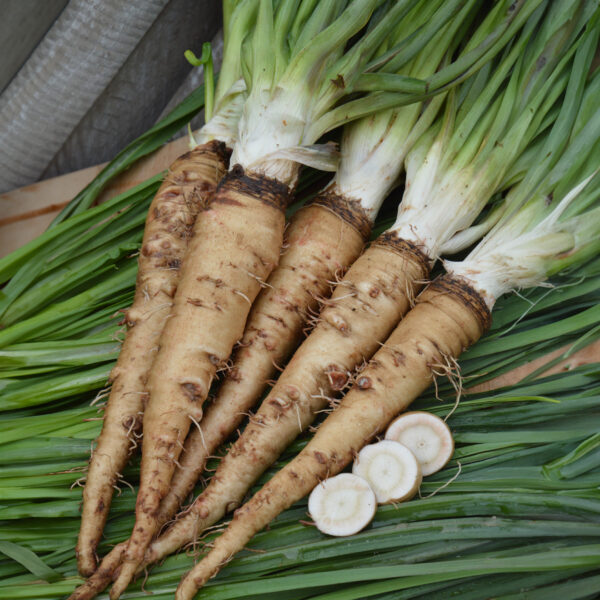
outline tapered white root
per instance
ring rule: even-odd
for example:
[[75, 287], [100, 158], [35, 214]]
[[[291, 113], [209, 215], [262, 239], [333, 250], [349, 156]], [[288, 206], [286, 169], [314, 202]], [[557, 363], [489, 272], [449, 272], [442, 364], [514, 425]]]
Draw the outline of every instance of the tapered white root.
[[167, 493], [185, 439], [193, 421], [200, 421], [204, 402], [217, 371], [228, 360], [234, 345], [242, 336], [250, 307], [279, 258], [285, 223], [284, 209], [290, 199], [288, 186], [266, 177], [245, 172], [238, 164], [221, 180], [211, 203], [197, 220], [193, 236], [183, 261], [180, 280], [171, 315], [161, 335], [160, 349], [153, 365], [148, 382], [149, 401], [144, 416], [144, 432], [140, 484], [136, 507], [136, 521], [119, 575], [110, 593], [113, 600], [123, 592], [134, 575], [157, 528], [160, 502]]
[[359, 255], [370, 229], [370, 223], [356, 202], [329, 192], [319, 194], [312, 203], [294, 214], [286, 230], [286, 249], [277, 268], [271, 275], [256, 300], [249, 315], [244, 334], [233, 357], [233, 361], [214, 399], [208, 407], [201, 423], [191, 431], [185, 443], [185, 451], [179, 459], [181, 466], [174, 474], [168, 495], [161, 501], [159, 521], [165, 522], [171, 519], [200, 478], [207, 460], [241, 423], [245, 414], [252, 410], [270, 379], [278, 372], [276, 365], [284, 362], [302, 338], [302, 330], [309, 314], [316, 313], [319, 298], [328, 298], [331, 293], [331, 280], [342, 275]]
[[94, 598], [106, 588], [111, 582], [121, 562], [123, 554], [127, 546], [127, 540], [117, 545], [105, 556], [96, 570], [83, 584], [77, 587], [69, 597], [68, 600], [90, 600]]
[[76, 550], [79, 570], [82, 575], [90, 575], [96, 567], [96, 551], [109, 511], [115, 484], [136, 444], [135, 436], [140, 432], [146, 383], [160, 335], [171, 309], [179, 278], [179, 269], [197, 214], [210, 202], [218, 181], [225, 172], [228, 154], [224, 144], [214, 141], [200, 146], [176, 160], [150, 206], [140, 254], [135, 298], [132, 307], [124, 314], [128, 331], [117, 362], [111, 373], [112, 386], [97, 447], [92, 454], [83, 498], [82, 521]]
[[[383, 236], [354, 263], [325, 306], [317, 326], [296, 352], [284, 372], [240, 437], [221, 462], [210, 484], [181, 518], [150, 546], [145, 561], [153, 562], [194, 540], [201, 532], [237, 506], [254, 483], [296, 437], [313, 422], [318, 412], [330, 408], [334, 396], [349, 384], [353, 370], [376, 351], [379, 345], [410, 306], [409, 299], [427, 275], [429, 261], [415, 246], [393, 237]], [[357, 386], [362, 385], [360, 376]]]
[[415, 307], [398, 326], [361, 374], [360, 381], [348, 393], [338, 407], [321, 425], [307, 446], [244, 505], [235, 512], [233, 520], [223, 534], [215, 540], [211, 550], [181, 582], [176, 594], [176, 600], [191, 600], [199, 588], [218, 572], [222, 566], [247, 544], [249, 540], [279, 514], [307, 494], [326, 477], [339, 473], [372, 438], [382, 432], [394, 418], [428, 387], [433, 378], [432, 365], [437, 364], [443, 355], [457, 357], [480, 337], [490, 323], [490, 314], [484, 300], [463, 281], [445, 276], [430, 285], [420, 297]]

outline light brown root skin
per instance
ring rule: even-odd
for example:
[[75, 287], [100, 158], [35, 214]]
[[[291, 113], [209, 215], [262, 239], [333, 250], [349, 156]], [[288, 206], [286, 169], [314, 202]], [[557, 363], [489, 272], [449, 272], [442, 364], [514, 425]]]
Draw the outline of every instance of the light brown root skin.
[[[317, 310], [318, 297], [327, 297], [331, 294], [332, 280], [343, 275], [348, 266], [354, 262], [363, 248], [365, 229], [360, 234], [348, 220], [338, 217], [329, 201], [328, 207], [312, 204], [295, 213], [286, 231], [287, 248], [277, 269], [272, 273], [253, 306], [238, 350], [214, 401], [208, 406], [199, 430], [194, 426], [187, 439], [180, 461], [181, 467], [176, 469], [168, 494], [162, 501], [160, 521], [165, 522], [172, 518], [194, 487], [204, 469], [206, 461], [241, 423], [244, 416], [254, 405], [264, 390], [267, 381], [276, 374], [276, 364], [282, 364], [298, 344], [309, 312]], [[346, 200], [344, 217], [351, 212], [346, 205], [353, 206]]]
[[111, 582], [116, 571], [122, 560], [122, 555], [126, 548], [128, 542], [122, 542], [116, 546], [105, 556], [92, 576], [90, 577], [69, 596], [68, 600], [90, 600], [95, 597], [105, 589]]
[[447, 356], [457, 357], [479, 339], [488, 326], [490, 317], [484, 302], [474, 291], [447, 276], [430, 285], [421, 295], [416, 306], [398, 326], [361, 374], [362, 384], [357, 382], [334, 412], [321, 425], [313, 438], [300, 454], [280, 471], [248, 502], [235, 512], [232, 522], [222, 535], [216, 539], [210, 553], [191, 570], [181, 582], [176, 595], [177, 600], [187, 600], [193, 598], [197, 590], [219, 571], [222, 565], [245, 546], [249, 540], [279, 514], [306, 495], [322, 480], [338, 473], [352, 461], [357, 452], [375, 436], [386, 428], [389, 423], [429, 386], [433, 377], [431, 365], [439, 363]]
[[327, 407], [331, 396], [337, 393], [347, 385], [352, 371], [375, 352], [410, 306], [410, 300], [427, 275], [427, 261], [413, 248], [399, 242], [395, 244], [374, 244], [354, 263], [327, 303], [317, 326], [296, 352], [283, 373], [239, 438], [221, 462], [208, 487], [196, 500], [189, 511], [151, 545], [151, 559], [156, 560], [186, 543], [194, 540], [197, 534], [240, 504], [245, 494], [266, 469], [273, 464], [289, 444], [313, 422], [317, 412]]
[[209, 202], [226, 167], [227, 155], [224, 145], [218, 142], [209, 142], [182, 156], [174, 162], [149, 209], [138, 265], [136, 292], [133, 304], [125, 316], [128, 331], [117, 362], [111, 373], [112, 388], [106, 409], [103, 427], [97, 446], [91, 457], [86, 485], [83, 494], [82, 522], [77, 547], [79, 573], [87, 577], [96, 569], [96, 550], [107, 518], [118, 473], [122, 471], [135, 444], [134, 437], [140, 430], [146, 382], [163, 326], [170, 311], [179, 277], [179, 268], [198, 212]]
[[219, 185], [211, 203], [198, 218], [181, 269], [181, 275], [171, 314], [161, 336], [160, 347], [148, 380], [149, 401], [145, 412], [140, 485], [136, 506], [136, 521], [120, 573], [111, 591], [111, 598], [117, 598], [133, 576], [158, 525], [159, 504], [167, 492], [182, 446], [193, 420], [201, 421], [202, 406], [216, 372], [228, 359], [236, 341], [241, 338], [250, 307], [260, 290], [260, 281], [266, 279], [277, 264], [283, 239], [285, 220], [283, 209], [289, 197], [288, 187], [262, 176], [247, 175], [236, 165]]

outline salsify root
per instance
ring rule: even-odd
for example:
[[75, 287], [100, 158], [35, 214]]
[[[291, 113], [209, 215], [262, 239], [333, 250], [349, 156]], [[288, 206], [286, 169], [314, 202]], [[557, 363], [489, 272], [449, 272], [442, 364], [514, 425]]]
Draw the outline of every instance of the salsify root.
[[193, 489], [204, 470], [206, 461], [241, 423], [245, 414], [254, 406], [270, 379], [275, 375], [278, 364], [282, 364], [298, 344], [309, 314], [317, 312], [318, 298], [330, 296], [334, 279], [340, 278], [359, 255], [370, 232], [371, 223], [360, 203], [336, 193], [331, 187], [318, 194], [312, 203], [293, 215], [286, 232], [286, 248], [276, 269], [259, 295], [250, 313], [244, 334], [231, 366], [213, 401], [209, 405], [201, 423], [191, 431], [186, 441], [180, 463], [174, 474], [169, 491], [161, 503], [159, 521], [161, 525], [173, 517]]
[[136, 505], [136, 521], [118, 577], [111, 591], [111, 598], [118, 598], [134, 574], [156, 529], [159, 505], [167, 491], [190, 425], [202, 418], [202, 406], [217, 370], [227, 362], [236, 341], [241, 338], [250, 308], [264, 282], [278, 262], [285, 224], [284, 209], [291, 195], [288, 186], [266, 176], [247, 173], [236, 164], [219, 184], [212, 201], [198, 218], [182, 265], [181, 274], [171, 313], [160, 339], [160, 347], [148, 379], [148, 401], [143, 420], [144, 430], [140, 484]]
[[118, 568], [122, 560], [123, 554], [127, 547], [127, 540], [114, 546], [109, 553], [104, 556], [101, 562], [93, 574], [81, 585], [77, 587], [69, 597], [68, 600], [90, 600], [95, 597], [109, 585], [118, 572]]
[[112, 386], [105, 413], [103, 427], [96, 448], [92, 454], [83, 495], [82, 521], [76, 550], [79, 572], [86, 577], [94, 572], [97, 563], [96, 551], [110, 507], [115, 483], [124, 467], [135, 444], [134, 436], [140, 432], [146, 381], [158, 346], [160, 334], [171, 309], [179, 277], [179, 268], [198, 212], [210, 201], [219, 180], [227, 169], [228, 153], [223, 142], [211, 141], [192, 150], [175, 161], [150, 206], [138, 263], [138, 274], [133, 305], [124, 315], [128, 329], [118, 360], [110, 375]]
[[[221, 462], [209, 485], [180, 519], [150, 546], [145, 563], [154, 562], [196, 538], [201, 531], [218, 521], [224, 514], [239, 505], [247, 492], [265, 470], [272, 465], [289, 444], [313, 421], [317, 413], [328, 407], [332, 396], [348, 385], [354, 369], [371, 356], [410, 307], [413, 298], [429, 271], [429, 261], [416, 246], [385, 233], [353, 264], [328, 301], [314, 330], [298, 349], [255, 415], [250, 420], [245, 430]], [[357, 381], [361, 386], [362, 374]]]
[[[328, 190], [316, 196], [315, 201], [293, 215], [286, 232], [286, 248], [277, 267], [258, 296], [249, 316], [245, 332], [232, 365], [219, 389], [217, 396], [209, 405], [200, 423], [190, 431], [167, 494], [161, 502], [152, 536], [177, 513], [203, 472], [207, 460], [240, 424], [246, 412], [253, 406], [276, 369], [275, 365], [285, 360], [297, 344], [308, 314], [317, 308], [318, 297], [327, 296], [335, 277], [340, 277], [359, 254], [370, 231], [370, 222], [360, 207], [353, 201]], [[119, 567], [123, 548], [121, 543], [104, 558], [99, 569], [76, 598], [80, 599], [93, 597], [112, 581], [110, 570]]]
[[338, 473], [352, 461], [358, 451], [379, 433], [431, 383], [435, 366], [448, 356], [457, 357], [480, 337], [490, 324], [490, 313], [483, 298], [461, 279], [444, 276], [429, 286], [421, 295], [416, 306], [399, 325], [363, 371], [359, 379], [340, 404], [321, 425], [308, 445], [244, 505], [236, 511], [230, 524], [222, 535], [215, 540], [209, 553], [183, 579], [176, 592], [176, 600], [188, 600], [259, 531], [279, 514], [306, 495], [322, 480]]

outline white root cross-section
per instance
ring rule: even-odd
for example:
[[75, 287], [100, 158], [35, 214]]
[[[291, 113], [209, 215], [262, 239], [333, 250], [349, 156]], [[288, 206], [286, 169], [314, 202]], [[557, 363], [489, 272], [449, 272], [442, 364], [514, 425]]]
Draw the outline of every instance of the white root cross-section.
[[353, 465], [353, 474], [363, 478], [367, 481], [373, 490], [379, 504], [398, 502], [411, 498], [417, 491], [422, 479], [421, 469], [417, 460], [414, 455], [406, 446], [394, 441], [385, 440], [374, 444], [365, 446], [359, 453]]
[[375, 494], [367, 482], [361, 477], [348, 473], [343, 473], [334, 477], [328, 478], [315, 487], [309, 498], [308, 506], [309, 512], [318, 529], [326, 534], [334, 536], [347, 536], [352, 535], [360, 531], [369, 524], [375, 513], [377, 505]]
[[429, 412], [416, 411], [406, 413], [394, 420], [387, 430], [384, 439], [399, 442], [411, 450], [420, 464], [423, 476], [428, 476], [440, 470], [448, 463], [454, 451], [454, 442], [451, 431], [443, 420]]

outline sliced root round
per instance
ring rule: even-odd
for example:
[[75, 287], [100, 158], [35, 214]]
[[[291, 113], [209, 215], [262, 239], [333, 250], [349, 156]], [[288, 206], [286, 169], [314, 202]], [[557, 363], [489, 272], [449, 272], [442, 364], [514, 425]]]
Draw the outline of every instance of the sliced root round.
[[416, 493], [422, 480], [421, 470], [418, 462], [414, 455], [406, 446], [394, 441], [386, 440], [366, 446], [360, 451], [353, 465], [353, 473], [367, 480], [376, 495], [377, 502], [381, 504], [397, 502], [409, 499]]
[[352, 535], [360, 531], [370, 523], [376, 511], [377, 503], [375, 494], [367, 482], [359, 476], [348, 473], [343, 473], [325, 480], [315, 487], [309, 497], [308, 506], [309, 512], [318, 529], [326, 534], [334, 536], [347, 536]]
[[412, 411], [404, 414], [393, 421], [386, 431], [385, 439], [398, 442], [409, 448], [416, 457], [420, 465], [423, 476], [428, 476], [440, 470], [448, 463], [454, 452], [454, 442], [451, 431], [443, 420], [431, 413], [419, 411]]

